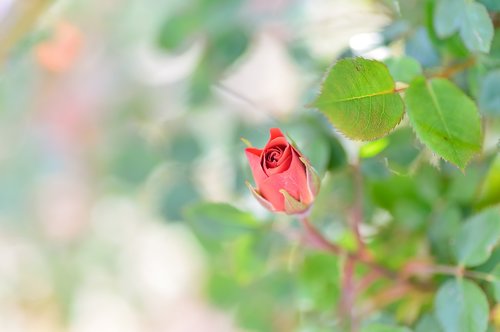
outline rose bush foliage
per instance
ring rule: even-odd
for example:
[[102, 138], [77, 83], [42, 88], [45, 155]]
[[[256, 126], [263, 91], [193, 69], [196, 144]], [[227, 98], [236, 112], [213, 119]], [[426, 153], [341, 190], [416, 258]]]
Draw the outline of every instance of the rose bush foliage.
[[[500, 329], [499, 269], [500, 211], [499, 143], [500, 87], [496, 78], [500, 67], [500, 10], [495, 1], [429, 0], [425, 1], [379, 1], [393, 20], [381, 31], [378, 45], [364, 53], [354, 46], [346, 49], [338, 58], [328, 59], [329, 64], [291, 42], [289, 51], [302, 66], [316, 77], [293, 116], [273, 119], [258, 125], [241, 122], [236, 136], [244, 137], [264, 148], [247, 147], [238, 168], [237, 185], [238, 199], [224, 203], [197, 203], [185, 212], [185, 217], [211, 255], [212, 272], [207, 283], [207, 292], [216, 304], [234, 312], [237, 321], [247, 329], [258, 331], [341, 331], [488, 332]], [[254, 201], [240, 183], [253, 178], [256, 187], [249, 185]], [[381, 50], [390, 52], [390, 57], [376, 60], [371, 57]], [[242, 155], [243, 146], [235, 136], [233, 149]], [[316, 183], [313, 167], [318, 170], [321, 188]], [[267, 211], [254, 203], [256, 199]], [[271, 128], [270, 138], [265, 134]]]

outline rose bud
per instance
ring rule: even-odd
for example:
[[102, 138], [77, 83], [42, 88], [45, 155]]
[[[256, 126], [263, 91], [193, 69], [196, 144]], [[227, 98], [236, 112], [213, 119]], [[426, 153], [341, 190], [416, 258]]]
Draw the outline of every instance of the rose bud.
[[259, 149], [252, 147], [245, 148], [245, 152], [249, 162], [256, 185], [256, 189], [247, 183], [252, 193], [263, 206], [273, 212], [284, 212], [288, 214], [301, 214], [307, 212], [319, 190], [320, 180], [317, 174], [308, 161], [292, 144], [290, 144], [279, 128], [272, 128], [270, 131], [270, 139], [263, 149]]

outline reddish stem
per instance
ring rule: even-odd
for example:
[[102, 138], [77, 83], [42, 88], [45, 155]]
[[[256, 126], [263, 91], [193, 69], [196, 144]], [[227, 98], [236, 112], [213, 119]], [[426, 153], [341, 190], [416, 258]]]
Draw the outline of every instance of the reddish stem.
[[306, 231], [306, 239], [308, 244], [315, 248], [329, 252], [339, 256], [343, 256], [345, 257], [364, 264], [376, 271], [381, 275], [390, 279], [398, 279], [398, 274], [382, 266], [375, 262], [370, 258], [365, 255], [361, 255], [357, 253], [350, 252], [333, 243], [328, 240], [312, 225], [307, 217], [303, 217], [299, 220], [301, 220], [303, 226]]
[[344, 266], [341, 285], [342, 285], [342, 293], [339, 306], [340, 316], [345, 318], [344, 325], [345, 323], [346, 330], [357, 331], [356, 323], [354, 317], [354, 304], [356, 296], [356, 288], [354, 284], [354, 277], [355, 267], [356, 261], [352, 258], [347, 258]]

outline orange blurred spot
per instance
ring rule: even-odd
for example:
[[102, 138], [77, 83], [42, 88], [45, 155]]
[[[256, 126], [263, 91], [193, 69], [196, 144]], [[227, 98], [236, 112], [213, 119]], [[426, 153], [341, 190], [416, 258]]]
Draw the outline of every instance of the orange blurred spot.
[[37, 61], [41, 67], [49, 71], [57, 73], [62, 73], [71, 68], [80, 52], [82, 44], [82, 35], [79, 29], [70, 23], [66, 22], [60, 22], [57, 26], [51, 39], [41, 43], [35, 48], [35, 56]]

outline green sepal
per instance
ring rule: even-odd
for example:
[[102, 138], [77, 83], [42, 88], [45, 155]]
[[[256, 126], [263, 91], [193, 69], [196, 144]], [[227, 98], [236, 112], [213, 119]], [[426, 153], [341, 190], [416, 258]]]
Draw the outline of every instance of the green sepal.
[[309, 205], [302, 203], [298, 201], [293, 197], [284, 189], [280, 189], [279, 191], [284, 197], [284, 203], [285, 211], [283, 211], [287, 214], [300, 214], [305, 212], [309, 207]]
[[318, 174], [307, 159], [303, 157], [298, 158], [300, 159], [305, 166], [306, 168], [306, 175], [308, 184], [308, 188], [310, 192], [312, 197], [315, 197], [318, 193], [320, 188], [321, 180]]

